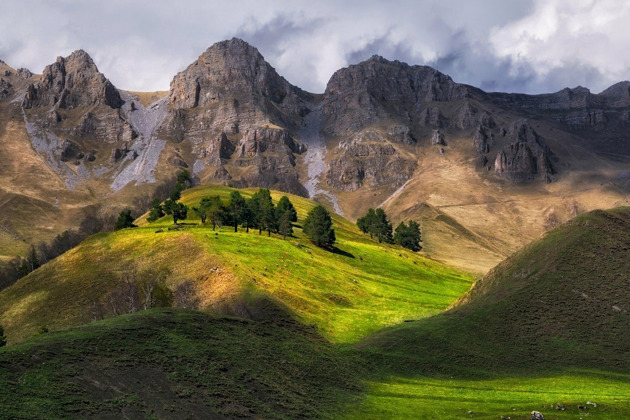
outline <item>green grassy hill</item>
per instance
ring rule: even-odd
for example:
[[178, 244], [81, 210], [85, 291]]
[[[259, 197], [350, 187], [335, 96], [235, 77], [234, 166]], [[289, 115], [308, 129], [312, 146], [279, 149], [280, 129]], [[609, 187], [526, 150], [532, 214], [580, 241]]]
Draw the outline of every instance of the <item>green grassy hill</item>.
[[[335, 253], [312, 246], [297, 227], [295, 239], [222, 228], [218, 233], [191, 218], [181, 231], [167, 231], [172, 222], [165, 218], [149, 225], [142, 217], [138, 228], [97, 235], [0, 293], [0, 320], [12, 345], [0, 351], [0, 404], [7, 417], [64, 418], [343, 418], [347, 419], [436, 418], [527, 419], [532, 410], [543, 411], [546, 419], [617, 419], [630, 417], [630, 385], [628, 303], [630, 208], [588, 213], [549, 233], [502, 263], [466, 293], [472, 277], [395, 246], [379, 245], [357, 231], [352, 224], [334, 215], [338, 243]], [[185, 283], [191, 287], [203, 312], [169, 308], [149, 310], [90, 323], [97, 308], [106, 309], [112, 292], [118, 290], [131, 266], [139, 282], [159, 277], [163, 287], [173, 291]], [[190, 206], [211, 193], [228, 197], [230, 188], [206, 187], [187, 190], [181, 200]], [[292, 196], [301, 223], [313, 202]], [[32, 337], [42, 324], [54, 331]], [[554, 409], [559, 402], [567, 408], [563, 411]]]
[[[314, 247], [297, 227], [296, 237], [285, 239], [242, 229], [236, 233], [228, 226], [216, 232], [191, 217], [181, 231], [168, 231], [173, 221], [167, 217], [150, 224], [141, 217], [138, 228], [97, 235], [0, 293], [0, 324], [4, 327], [10, 343], [18, 342], [36, 333], [42, 324], [53, 330], [83, 324], [94, 318], [94, 307], [107, 309], [109, 293], [120, 287], [127, 271], [134, 269], [140, 279], [162, 277], [165, 286], [172, 290], [183, 283], [190, 283], [200, 300], [200, 309], [256, 319], [275, 315], [273, 307], [280, 307], [305, 324], [315, 324], [322, 335], [334, 342], [356, 342], [367, 334], [410, 318], [418, 318], [439, 313], [467, 290], [472, 281], [470, 276], [396, 246], [378, 244], [359, 232], [353, 224], [338, 216], [333, 216], [338, 241], [334, 252]], [[206, 196], [217, 193], [227, 201], [231, 189], [223, 187], [200, 187], [184, 191], [182, 202], [193, 206]], [[315, 203], [296, 196], [290, 196], [297, 210], [300, 224]], [[252, 189], [242, 191], [247, 196], [256, 191]], [[276, 202], [282, 194], [274, 193]]]
[[[589, 418], [613, 419], [630, 417], [630, 317], [630, 207], [585, 214], [550, 232], [503, 262], [482, 279], [447, 312], [420, 321], [387, 328], [363, 341], [360, 346], [366, 365], [379, 366], [380, 372], [373, 377], [372, 389], [366, 403], [355, 418], [380, 408], [390, 418], [395, 400], [398, 413], [413, 413], [419, 409], [443, 418], [453, 418], [465, 408], [476, 413], [475, 418], [493, 418], [513, 412], [512, 418], [526, 418], [528, 411], [540, 410], [559, 418], [581, 418], [587, 413], [577, 405], [586, 406], [587, 401], [596, 402], [597, 407], [589, 406]], [[421, 399], [426, 395], [445, 400], [445, 404], [436, 407]], [[552, 406], [558, 403], [566, 404], [567, 411], [557, 411]]]
[[351, 401], [357, 401], [361, 387], [356, 369], [332, 346], [312, 329], [292, 321], [257, 322], [179, 309], [152, 309], [54, 333], [46, 334], [0, 351], [0, 419], [62, 419], [73, 418], [106, 419], [171, 419], [280, 418], [285, 419], [331, 417]]

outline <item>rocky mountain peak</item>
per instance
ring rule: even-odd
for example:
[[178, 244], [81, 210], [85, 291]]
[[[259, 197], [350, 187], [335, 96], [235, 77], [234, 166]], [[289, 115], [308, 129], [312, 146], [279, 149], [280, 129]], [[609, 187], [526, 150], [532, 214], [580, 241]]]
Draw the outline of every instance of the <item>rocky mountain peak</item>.
[[268, 64], [257, 49], [241, 39], [233, 39], [216, 43], [210, 47], [193, 63], [183, 71], [177, 74], [171, 83], [169, 102], [172, 109], [186, 109], [207, 106], [225, 100], [235, 100], [239, 102], [263, 98], [278, 104], [282, 103], [287, 96], [300, 94], [301, 90], [291, 85], [275, 71], [273, 67]]
[[26, 108], [55, 106], [64, 109], [70, 109], [82, 106], [86, 107], [104, 105], [114, 108], [120, 108], [122, 100], [118, 91], [104, 75], [100, 73], [89, 54], [82, 50], [77, 50], [67, 57], [58, 57], [55, 62], [45, 67], [41, 80], [28, 88], [24, 103]]
[[630, 106], [630, 81], [623, 81], [613, 85], [602, 92], [598, 96], [604, 97], [610, 106], [617, 107], [626, 107]]
[[428, 115], [422, 113], [433, 102], [456, 101], [465, 98], [469, 95], [469, 87], [455, 83], [451, 78], [428, 66], [413, 66], [397, 61], [390, 61], [378, 56], [373, 57], [356, 65], [352, 65], [335, 72], [329, 81], [324, 96], [324, 113], [327, 117], [325, 132], [334, 135], [346, 135], [351, 134], [366, 125], [378, 123], [380, 121], [393, 121], [398, 124], [404, 124], [410, 127], [414, 136], [419, 137], [413, 130], [424, 125]]

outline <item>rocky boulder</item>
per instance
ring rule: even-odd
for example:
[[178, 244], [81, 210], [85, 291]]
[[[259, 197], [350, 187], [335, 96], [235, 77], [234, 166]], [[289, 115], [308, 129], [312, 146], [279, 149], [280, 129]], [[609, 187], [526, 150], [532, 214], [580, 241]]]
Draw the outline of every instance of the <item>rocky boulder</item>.
[[439, 131], [441, 130], [433, 130], [433, 131], [431, 139], [431, 144], [434, 145], [445, 145], [446, 143], [444, 134]]
[[84, 155], [79, 146], [70, 140], [66, 140], [62, 143], [62, 147], [60, 159], [63, 162], [65, 162], [76, 158], [81, 159]]
[[11, 95], [12, 93], [13, 86], [7, 81], [1, 78], [0, 79], [0, 100], [5, 98]]

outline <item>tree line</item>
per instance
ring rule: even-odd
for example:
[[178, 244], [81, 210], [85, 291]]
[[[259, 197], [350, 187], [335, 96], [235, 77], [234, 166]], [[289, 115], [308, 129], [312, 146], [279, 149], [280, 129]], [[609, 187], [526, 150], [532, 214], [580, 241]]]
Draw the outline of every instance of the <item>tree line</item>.
[[[172, 215], [174, 224], [186, 219], [190, 210], [201, 220], [202, 224], [211, 224], [213, 229], [223, 226], [231, 226], [236, 233], [240, 227], [245, 229], [249, 233], [250, 229], [257, 229], [259, 233], [266, 232], [269, 237], [272, 232], [286, 238], [294, 235], [294, 223], [298, 221], [297, 211], [287, 196], [282, 196], [275, 204], [268, 189], [262, 188], [247, 199], [237, 190], [231, 192], [228, 201], [224, 202], [218, 194], [202, 198], [198, 205], [190, 208], [177, 200], [181, 198], [181, 189], [176, 188], [169, 198], [165, 202], [154, 201], [147, 220], [153, 222], [167, 215]], [[317, 206], [308, 213], [303, 226], [303, 231], [315, 245], [322, 247], [332, 247], [336, 240], [331, 217], [327, 210], [321, 206]], [[126, 222], [121, 222], [121, 227], [131, 227], [133, 219], [130, 215], [124, 218]]]
[[401, 222], [394, 231], [384, 210], [380, 208], [374, 209], [370, 208], [365, 215], [357, 219], [357, 227], [365, 234], [369, 234], [371, 238], [376, 238], [379, 242], [394, 243], [416, 252], [422, 249], [420, 245], [421, 239], [420, 227], [418, 223], [412, 220], [407, 224]]

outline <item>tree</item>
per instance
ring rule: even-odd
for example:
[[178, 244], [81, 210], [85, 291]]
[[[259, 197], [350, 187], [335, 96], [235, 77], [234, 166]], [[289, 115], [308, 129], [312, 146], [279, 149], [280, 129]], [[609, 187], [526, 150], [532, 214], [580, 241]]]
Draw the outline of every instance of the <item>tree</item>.
[[187, 217], [188, 207], [182, 203], [175, 203], [173, 206], [172, 210], [172, 214], [174, 222], [176, 225], [178, 220], [185, 220]]
[[32, 244], [30, 248], [29, 254], [26, 261], [27, 261], [29, 272], [31, 272], [35, 270], [41, 266], [34, 246]]
[[242, 226], [246, 228], [246, 232], [249, 233], [249, 230], [254, 228], [257, 226], [256, 221], [256, 214], [258, 210], [258, 201], [251, 198], [246, 201], [246, 205], [243, 211], [241, 223], [242, 223]]
[[332, 229], [332, 221], [330, 215], [326, 209], [320, 205], [312, 209], [308, 214], [304, 224], [303, 230], [315, 245], [321, 247], [332, 247], [336, 240], [334, 229]]
[[383, 209], [379, 208], [375, 210], [375, 218], [374, 222], [372, 226], [373, 232], [379, 242], [393, 243], [392, 226], [390, 222], [388, 221], [387, 216]]
[[284, 212], [280, 217], [278, 224], [278, 230], [279, 234], [283, 236], [284, 240], [288, 236], [293, 236], [293, 229], [290, 212]]
[[234, 228], [234, 232], [238, 232], [238, 225], [243, 221], [243, 217], [247, 209], [247, 202], [242, 196], [239, 191], [232, 191], [230, 195], [230, 201], [227, 207], [228, 217], [230, 221]]
[[4, 330], [1, 325], [0, 328], [0, 347], [2, 347], [6, 346], [7, 341], [4, 332]]
[[276, 206], [275, 212], [276, 214], [276, 218], [279, 222], [281, 218], [284, 213], [288, 213], [288, 217], [290, 222], [297, 222], [298, 218], [297, 217], [297, 212], [295, 208], [287, 196], [283, 196], [278, 202]]
[[261, 189], [251, 197], [256, 200], [257, 206], [257, 212], [255, 214], [256, 223], [260, 234], [263, 230], [267, 230], [269, 237], [272, 230], [275, 230], [276, 226], [276, 222], [273, 201], [269, 189]]
[[126, 209], [122, 211], [121, 211], [116, 222], [115, 226], [115, 230], [121, 230], [119, 229], [138, 227], [133, 223], [134, 219], [131, 214], [131, 210], [127, 209]]
[[224, 217], [225, 207], [219, 196], [215, 194], [215, 196], [204, 197], [201, 201], [199, 207], [193, 207], [192, 209], [201, 220], [204, 225], [208, 217], [213, 226], [213, 230], [216, 229], [216, 226], [221, 224]]
[[213, 196], [202, 199], [202, 203], [205, 199], [206, 200], [204, 204], [207, 208], [207, 212], [208, 218], [213, 227], [213, 230], [215, 230], [217, 226], [220, 226], [225, 218], [226, 209], [221, 199], [218, 195]]
[[192, 184], [192, 180], [190, 174], [191, 173], [187, 170], [185, 169], [177, 173], [176, 178], [176, 183], [181, 185], [184, 187], [182, 190], [187, 188], [188, 187]]
[[421, 235], [419, 225], [416, 221], [410, 221], [408, 226], [403, 222], [400, 223], [396, 229], [394, 235], [394, 242], [399, 245], [416, 252], [422, 249], [420, 245]]
[[181, 197], [181, 193], [185, 188], [186, 187], [182, 184], [177, 184], [176, 183], [175, 188], [171, 193], [169, 197], [171, 201], [175, 202], [179, 200]]
[[371, 238], [373, 237], [373, 234], [371, 226], [373, 225], [376, 218], [375, 214], [374, 209], [370, 208], [365, 215], [357, 220], [357, 226], [364, 234], [369, 233]]
[[170, 199], [165, 200], [163, 207], [163, 210], [165, 214], [170, 215], [172, 214], [174, 205], [175, 205], [176, 201], [169, 198]]
[[152, 207], [150, 211], [149, 215], [147, 219], [149, 222], [153, 222], [157, 220], [165, 215], [163, 208], [159, 199], [155, 198], [152, 202]]
[[371, 238], [376, 237], [379, 242], [393, 243], [392, 228], [392, 224], [388, 221], [387, 216], [383, 209], [379, 208], [375, 210], [370, 208], [365, 215], [357, 220], [357, 226], [364, 234], [369, 233]]

